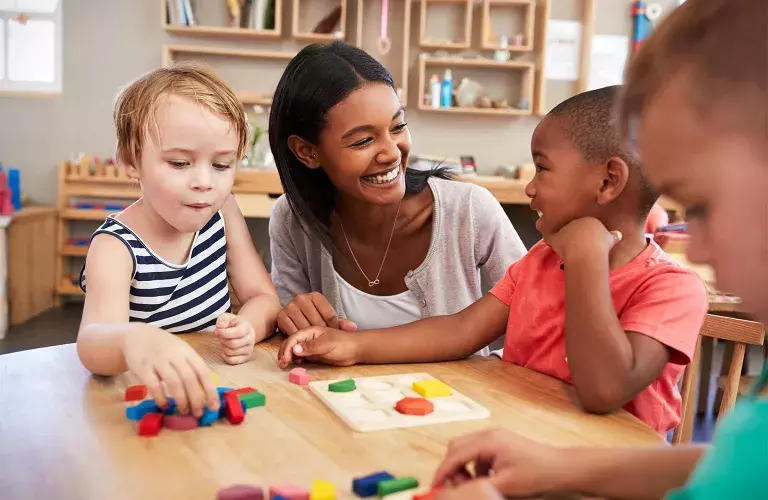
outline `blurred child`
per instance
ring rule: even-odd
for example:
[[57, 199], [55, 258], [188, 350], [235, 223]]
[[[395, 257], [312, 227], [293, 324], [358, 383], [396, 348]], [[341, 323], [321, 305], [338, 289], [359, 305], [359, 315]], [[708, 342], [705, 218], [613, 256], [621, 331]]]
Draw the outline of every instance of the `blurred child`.
[[[742, 297], [746, 308], [768, 322], [768, 208], [765, 191], [768, 181], [768, 149], [766, 139], [768, 103], [768, 9], [764, 0], [688, 0], [657, 27], [629, 68], [621, 110], [621, 126], [640, 152], [650, 182], [666, 195], [686, 206], [690, 243], [688, 249], [689, 261], [712, 265], [716, 271], [718, 286]], [[590, 497], [631, 499], [664, 498], [671, 500], [768, 499], [765, 465], [768, 451], [768, 361], [758, 382], [716, 429], [712, 447], [683, 446], [637, 449], [558, 448], [537, 443], [505, 431], [488, 431], [460, 438], [451, 444], [434, 482], [438, 484], [467, 481], [467, 464], [484, 473], [482, 479], [445, 490], [442, 499], [496, 499], [499, 495], [480, 486], [488, 482], [506, 496], [539, 497], [551, 492], [577, 492]]]
[[[81, 277], [81, 288], [87, 293], [77, 343], [79, 356], [86, 368], [99, 375], [115, 375], [131, 369], [146, 386], [159, 405], [164, 406], [171, 395], [182, 413], [190, 410], [199, 417], [205, 401], [212, 410], [219, 407], [219, 399], [206, 362], [185, 342], [173, 334], [201, 331], [214, 333], [220, 342], [224, 360], [232, 365], [248, 361], [255, 343], [273, 334], [280, 305], [268, 275], [254, 247], [242, 215], [231, 193], [237, 166], [246, 149], [248, 129], [244, 110], [231, 89], [215, 74], [204, 67], [185, 65], [151, 71], [125, 87], [117, 97], [114, 114], [117, 137], [117, 162], [141, 185], [142, 197], [118, 215], [110, 215], [93, 236]], [[229, 284], [242, 306], [237, 316], [231, 313]]]
[[690, 361], [709, 301], [699, 276], [673, 263], [653, 241], [645, 239], [645, 219], [659, 195], [649, 188], [636, 157], [624, 150], [611, 113], [619, 87], [609, 87], [577, 95], [555, 107], [541, 122], [532, 137], [532, 155], [538, 172], [525, 190], [539, 216], [536, 226], [545, 238], [512, 266], [487, 296], [455, 315], [432, 318], [397, 328], [356, 333], [320, 328], [308, 328], [285, 341], [278, 358], [284, 366], [295, 356], [339, 364], [443, 361], [464, 358], [506, 333], [503, 360], [573, 383], [584, 410], [603, 414], [623, 407], [662, 434], [679, 424], [682, 402], [677, 386], [684, 365]]

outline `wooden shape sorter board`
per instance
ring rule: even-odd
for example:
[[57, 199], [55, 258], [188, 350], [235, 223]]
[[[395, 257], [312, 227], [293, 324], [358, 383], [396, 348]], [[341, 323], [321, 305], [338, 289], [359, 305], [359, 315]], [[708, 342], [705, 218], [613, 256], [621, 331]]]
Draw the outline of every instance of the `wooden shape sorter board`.
[[310, 382], [309, 387], [335, 414], [354, 430], [362, 432], [391, 429], [486, 418], [490, 416], [490, 411], [470, 398], [453, 389], [451, 396], [428, 399], [434, 404], [434, 411], [428, 415], [418, 416], [401, 414], [395, 410], [395, 404], [404, 397], [421, 398], [412, 388], [413, 382], [435, 378], [426, 373], [412, 373], [397, 375], [355, 378], [356, 390], [344, 393], [330, 392], [327, 387], [336, 380]]

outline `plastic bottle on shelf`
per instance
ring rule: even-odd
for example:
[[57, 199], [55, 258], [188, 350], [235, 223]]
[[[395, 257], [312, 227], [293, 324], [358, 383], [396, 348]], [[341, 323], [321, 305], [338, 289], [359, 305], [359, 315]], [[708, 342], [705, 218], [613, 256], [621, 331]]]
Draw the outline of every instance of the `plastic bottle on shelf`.
[[446, 69], [443, 80], [441, 90], [441, 97], [440, 104], [442, 108], [448, 108], [452, 107], [452, 92], [453, 90], [451, 69]]
[[441, 83], [437, 74], [433, 74], [430, 80], [430, 102], [431, 108], [436, 109], [440, 107], [441, 101]]

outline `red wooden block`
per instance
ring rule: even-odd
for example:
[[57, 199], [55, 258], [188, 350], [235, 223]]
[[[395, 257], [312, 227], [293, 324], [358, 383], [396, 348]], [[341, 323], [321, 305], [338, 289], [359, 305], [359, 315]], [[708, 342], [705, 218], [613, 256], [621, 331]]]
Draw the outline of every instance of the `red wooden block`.
[[309, 500], [309, 493], [301, 487], [293, 485], [276, 485], [270, 487], [270, 498], [273, 498], [277, 496], [287, 500]]
[[432, 402], [426, 399], [406, 397], [397, 402], [394, 409], [403, 414], [423, 416], [433, 412], [434, 410], [434, 406]]
[[255, 388], [249, 387], [245, 387], [243, 388], [235, 389], [224, 394], [233, 394], [237, 395], [249, 393], [253, 392], [257, 392]]
[[230, 424], [237, 425], [243, 422], [245, 417], [245, 413], [239, 400], [238, 396], [235, 391], [231, 391], [224, 394], [225, 403], [225, 413]]
[[162, 426], [163, 417], [162, 413], [147, 413], [141, 420], [139, 424], [139, 436], [156, 436], [159, 432]]
[[413, 499], [411, 500], [435, 500], [436, 498], [436, 494], [442, 489], [438, 487], [431, 490], [425, 493], [413, 495]]
[[289, 381], [294, 384], [304, 386], [309, 385], [310, 377], [305, 368], [293, 368], [289, 373]]
[[125, 401], [132, 401], [143, 400], [147, 395], [147, 387], [144, 385], [136, 385], [128, 387], [125, 391]]
[[217, 494], [217, 500], [263, 500], [264, 497], [262, 488], [257, 486], [243, 485], [234, 485], [229, 487], [219, 490]]
[[170, 415], [164, 415], [163, 422], [164, 427], [174, 430], [190, 430], [198, 427], [199, 425], [198, 419], [191, 415], [182, 415], [172, 414]]

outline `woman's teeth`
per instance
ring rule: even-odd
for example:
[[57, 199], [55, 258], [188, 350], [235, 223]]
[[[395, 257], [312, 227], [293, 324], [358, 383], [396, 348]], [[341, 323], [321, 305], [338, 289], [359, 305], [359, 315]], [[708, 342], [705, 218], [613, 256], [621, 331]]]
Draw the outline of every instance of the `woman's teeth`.
[[537, 213], [539, 218], [542, 217], [542, 212], [538, 210], [536, 211]]
[[382, 174], [373, 176], [363, 177], [362, 179], [367, 182], [375, 184], [385, 184], [393, 181], [399, 176], [400, 172], [400, 168], [396, 168], [385, 174]]

